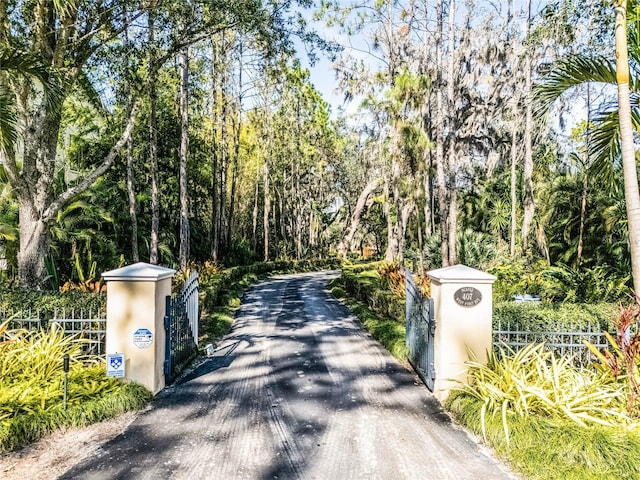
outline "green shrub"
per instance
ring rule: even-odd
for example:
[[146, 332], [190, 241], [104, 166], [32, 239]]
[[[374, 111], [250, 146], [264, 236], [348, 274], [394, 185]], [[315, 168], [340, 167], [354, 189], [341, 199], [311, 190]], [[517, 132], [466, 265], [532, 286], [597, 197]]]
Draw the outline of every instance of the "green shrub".
[[391, 292], [375, 270], [359, 270], [355, 273], [350, 269], [343, 269], [341, 277], [341, 286], [351, 296], [364, 304], [373, 311], [382, 316], [388, 319], [404, 323], [405, 308], [404, 299], [398, 297]]
[[46, 411], [39, 409], [16, 416], [9, 420], [0, 422], [0, 451], [8, 451], [16, 449], [41, 438], [61, 428], [82, 427], [113, 417], [126, 412], [142, 409], [149, 403], [153, 396], [145, 387], [134, 383], [119, 383], [118, 388], [106, 394], [92, 398], [64, 409], [61, 402]]
[[446, 406], [458, 422], [476, 434], [480, 435], [484, 427], [488, 444], [518, 472], [526, 478], [544, 480], [615, 480], [640, 478], [640, 458], [637, 454], [640, 449], [640, 434], [637, 429], [633, 430], [596, 425], [586, 428], [567, 420], [536, 415], [525, 417], [511, 416], [509, 420], [510, 434], [510, 445], [506, 444], [501, 416], [487, 416], [483, 421], [480, 414], [484, 401], [463, 392], [453, 392], [447, 400]]
[[607, 265], [600, 265], [590, 268], [577, 268], [559, 264], [552, 266], [543, 261], [528, 264], [521, 260], [504, 260], [488, 269], [489, 273], [495, 275], [497, 279], [493, 286], [494, 300], [499, 301], [511, 300], [515, 294], [539, 294], [544, 302], [551, 303], [557, 302], [590, 303], [626, 301], [631, 291], [630, 287], [631, 277], [627, 274], [622, 274], [617, 270]]
[[625, 412], [624, 384], [613, 381], [612, 376], [600, 370], [575, 369], [567, 356], [560, 357], [544, 350], [544, 344], [531, 344], [517, 352], [501, 350], [489, 352], [486, 365], [474, 360], [467, 362], [469, 383], [458, 387], [464, 392], [479, 399], [482, 403], [480, 414], [483, 426], [483, 432], [486, 439], [485, 420], [487, 416], [501, 416], [506, 443], [509, 444], [509, 419], [515, 416], [522, 417], [539, 416], [568, 419], [582, 426], [597, 424], [611, 426], [628, 426], [634, 422]]
[[[0, 450], [15, 448], [38, 438], [60, 427], [85, 425], [145, 405], [151, 398], [151, 394], [144, 387], [126, 384], [114, 378], [107, 377], [104, 363], [96, 357], [84, 357], [81, 352], [82, 340], [67, 335], [59, 328], [53, 326], [47, 330], [30, 331], [22, 330], [6, 332], [9, 339], [0, 343]], [[64, 409], [64, 384], [63, 355], [70, 355], [70, 368], [68, 376], [67, 409]]]
[[610, 318], [616, 310], [616, 305], [606, 303], [596, 304], [538, 304], [530, 302], [519, 303], [513, 302], [498, 302], [494, 305], [493, 314], [493, 323], [494, 329], [508, 325], [511, 330], [518, 330], [534, 332], [545, 332], [561, 330], [558, 326], [573, 327], [599, 326], [602, 330], [607, 330]]
[[610, 373], [602, 369], [576, 369], [566, 357], [557, 357], [543, 350], [543, 344], [532, 345], [516, 353], [510, 352], [491, 353], [486, 365], [469, 361], [469, 385], [462, 385], [451, 393], [445, 405], [457, 420], [468, 429], [483, 436], [486, 442], [510, 463], [514, 469], [528, 478], [545, 479], [603, 479], [640, 478], [640, 462], [636, 453], [640, 450], [640, 425], [626, 413], [625, 382], [615, 380]]
[[100, 312], [104, 316], [106, 312], [106, 294], [102, 293], [91, 293], [76, 291], [68, 291], [63, 293], [55, 291], [41, 291], [22, 289], [2, 289], [0, 292], [0, 310], [9, 312], [22, 311], [40, 312], [40, 319], [48, 320], [54, 317], [56, 311], [61, 315], [63, 310], [68, 311]]

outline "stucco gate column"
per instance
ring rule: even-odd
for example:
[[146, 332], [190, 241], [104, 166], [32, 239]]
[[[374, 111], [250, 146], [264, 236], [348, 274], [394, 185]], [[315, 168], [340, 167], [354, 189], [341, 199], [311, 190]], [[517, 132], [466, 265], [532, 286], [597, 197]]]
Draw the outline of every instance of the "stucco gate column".
[[144, 385], [155, 394], [165, 387], [164, 365], [165, 355], [165, 339], [164, 320], [166, 296], [171, 294], [171, 281], [176, 270], [140, 262], [122, 268], [103, 273], [103, 277], [107, 283], [106, 354], [123, 353], [125, 356], [125, 378]]
[[467, 368], [465, 363], [469, 358], [470, 350], [480, 362], [486, 362], [486, 354], [492, 347], [492, 284], [497, 279], [493, 275], [462, 265], [456, 265], [428, 272], [432, 285], [432, 296], [434, 300], [436, 327], [434, 341], [434, 365], [436, 374], [434, 394], [440, 401], [444, 401], [453, 387], [467, 381]]

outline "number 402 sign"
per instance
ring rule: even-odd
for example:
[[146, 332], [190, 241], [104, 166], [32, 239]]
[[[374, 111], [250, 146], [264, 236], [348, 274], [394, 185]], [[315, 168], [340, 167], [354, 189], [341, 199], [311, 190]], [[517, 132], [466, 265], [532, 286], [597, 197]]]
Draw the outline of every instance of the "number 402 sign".
[[477, 289], [473, 287], [464, 287], [455, 291], [454, 295], [454, 299], [457, 304], [463, 307], [473, 307], [478, 305], [482, 300], [482, 293]]

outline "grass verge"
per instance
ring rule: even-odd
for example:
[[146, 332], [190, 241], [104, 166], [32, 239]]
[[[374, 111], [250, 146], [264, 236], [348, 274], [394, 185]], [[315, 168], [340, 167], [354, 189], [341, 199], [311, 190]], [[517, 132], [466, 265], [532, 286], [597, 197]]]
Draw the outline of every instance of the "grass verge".
[[[392, 319], [379, 312], [374, 311], [366, 304], [351, 297], [347, 286], [343, 276], [341, 276], [331, 282], [330, 287], [333, 294], [344, 302], [359, 319], [370, 334], [386, 348], [394, 357], [403, 362], [406, 362], [408, 351], [405, 340], [405, 327], [403, 319]], [[370, 273], [365, 273], [363, 276], [365, 282], [369, 288], [372, 278]]]
[[[510, 432], [510, 445], [506, 444], [501, 415], [486, 415], [485, 425], [488, 442], [498, 455], [510, 463], [513, 469], [530, 479], [551, 480], [595, 480], [634, 479], [640, 478], [640, 434], [636, 431], [600, 426], [582, 427], [572, 422], [560, 419], [539, 416], [519, 417], [511, 414], [508, 419]], [[457, 421], [476, 434], [482, 436], [481, 401], [461, 392], [455, 392], [450, 396], [445, 405]]]
[[16, 449], [41, 438], [61, 428], [82, 427], [114, 417], [125, 412], [138, 410], [146, 406], [152, 398], [152, 394], [143, 386], [132, 383], [122, 384], [122, 388], [94, 400], [85, 401], [78, 405], [70, 406], [65, 410], [62, 404], [44, 411], [35, 411], [29, 414], [22, 414], [0, 424], [0, 451], [8, 451]]

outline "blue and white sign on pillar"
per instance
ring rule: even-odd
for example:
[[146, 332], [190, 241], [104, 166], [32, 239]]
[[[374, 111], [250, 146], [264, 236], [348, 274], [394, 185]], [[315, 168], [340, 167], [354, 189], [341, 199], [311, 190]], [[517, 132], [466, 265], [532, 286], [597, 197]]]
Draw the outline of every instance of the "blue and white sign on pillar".
[[107, 377], [124, 378], [125, 376], [125, 357], [124, 353], [117, 353], [113, 354], [107, 354]]
[[139, 328], [134, 332], [133, 337], [133, 344], [137, 347], [141, 349], [145, 349], [152, 345], [153, 341], [153, 334], [149, 329], [145, 328]]

